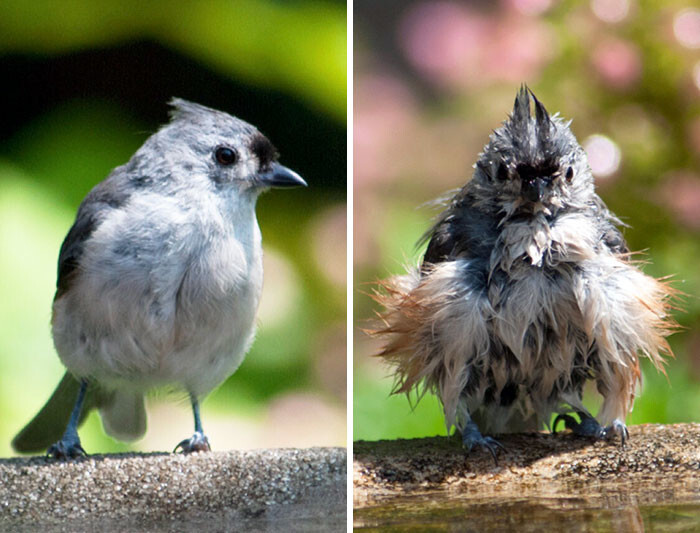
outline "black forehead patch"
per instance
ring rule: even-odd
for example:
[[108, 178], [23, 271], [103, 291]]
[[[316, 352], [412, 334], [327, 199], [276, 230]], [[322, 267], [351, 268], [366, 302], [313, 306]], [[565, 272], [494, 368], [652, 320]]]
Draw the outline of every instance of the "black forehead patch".
[[559, 166], [555, 161], [547, 160], [536, 163], [522, 163], [516, 166], [516, 171], [522, 180], [528, 181], [538, 177], [543, 177], [550, 176], [559, 170]]
[[253, 137], [250, 144], [250, 150], [254, 153], [258, 160], [261, 168], [264, 168], [277, 159], [278, 153], [276, 149], [266, 137], [260, 133], [256, 133]]

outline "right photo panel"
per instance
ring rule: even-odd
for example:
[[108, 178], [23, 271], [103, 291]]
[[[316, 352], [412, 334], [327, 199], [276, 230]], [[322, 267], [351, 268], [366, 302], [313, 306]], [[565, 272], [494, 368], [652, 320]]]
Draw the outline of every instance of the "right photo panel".
[[584, 2], [545, 0], [371, 2], [354, 1], [353, 189], [354, 217], [353, 521], [356, 529], [397, 530], [501, 531], [515, 526], [530, 532], [558, 526], [571, 530], [700, 529], [700, 151], [700, 9], [690, 1], [591, 0]]

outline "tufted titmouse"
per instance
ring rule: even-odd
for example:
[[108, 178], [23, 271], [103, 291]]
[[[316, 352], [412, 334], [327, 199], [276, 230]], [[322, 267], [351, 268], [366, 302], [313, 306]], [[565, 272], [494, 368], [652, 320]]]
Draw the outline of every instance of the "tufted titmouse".
[[[621, 223], [596, 193], [586, 155], [564, 120], [550, 114], [524, 85], [517, 95], [512, 115], [494, 132], [476, 164], [472, 179], [452, 198], [422, 241], [428, 243], [421, 266], [385, 282], [375, 297], [385, 308], [375, 333], [387, 341], [380, 355], [396, 367], [396, 392], [435, 390], [442, 403], [448, 428], [456, 426], [467, 449], [480, 445], [495, 457], [500, 443], [480, 432], [538, 431], [557, 413], [553, 430], [561, 419], [575, 434], [603, 439], [618, 434], [623, 444], [628, 435], [624, 421], [633, 404], [635, 389], [641, 379], [639, 355], [647, 357], [658, 369], [671, 350], [665, 338], [676, 326], [669, 314], [669, 300], [676, 292], [666, 283], [644, 275], [637, 267], [617, 226]], [[582, 404], [583, 387], [588, 379], [594, 380], [604, 400], [597, 421]], [[531, 95], [535, 114], [531, 117]]]
[[261, 238], [255, 212], [257, 196], [269, 187], [306, 186], [302, 177], [277, 162], [277, 153], [270, 141], [251, 125], [225, 113], [176, 98], [172, 100], [171, 122], [152, 135], [125, 165], [116, 168], [85, 197], [59, 254], [57, 289], [53, 302], [52, 333], [56, 350], [68, 370], [51, 398], [37, 416], [13, 439], [13, 448], [24, 453], [48, 448], [48, 455], [59, 458], [84, 455], [76, 428], [92, 408], [98, 408], [107, 434], [130, 441], [144, 435], [146, 424], [143, 395], [149, 388], [176, 385], [190, 394], [194, 416], [195, 434], [175, 447], [186, 452], [211, 449], [201, 426], [198, 400], [236, 371], [252, 342], [263, 277]]

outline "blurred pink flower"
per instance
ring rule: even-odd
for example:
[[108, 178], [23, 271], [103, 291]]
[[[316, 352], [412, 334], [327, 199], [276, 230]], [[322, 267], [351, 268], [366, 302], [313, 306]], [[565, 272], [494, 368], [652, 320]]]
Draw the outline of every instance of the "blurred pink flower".
[[674, 19], [673, 28], [675, 37], [680, 44], [688, 48], [695, 49], [700, 48], [700, 9], [694, 8], [688, 8], [678, 13]]
[[629, 13], [630, 9], [630, 0], [591, 0], [591, 7], [594, 13], [597, 17], [605, 22], [612, 23], [616, 23], [625, 19]]
[[409, 61], [426, 77], [440, 83], [449, 85], [466, 82], [465, 77], [478, 72], [481, 48], [489, 38], [490, 23], [486, 17], [474, 12], [465, 6], [442, 0], [441, 2], [419, 3], [408, 9], [399, 25], [399, 39]]
[[358, 75], [355, 80], [354, 99], [354, 121], [353, 142], [354, 184], [356, 188], [378, 180], [386, 180], [392, 178], [392, 173], [388, 167], [391, 162], [389, 157], [390, 147], [397, 142], [397, 132], [413, 129], [416, 119], [417, 111], [413, 96], [407, 86], [397, 79], [389, 75], [373, 74], [369, 75]]
[[[353, 199], [354, 208], [353, 225], [353, 243], [352, 252], [353, 263], [356, 268], [372, 265], [381, 254], [380, 246], [378, 242], [378, 231], [380, 215], [382, 209], [380, 197], [376, 194], [372, 194], [370, 190], [359, 189], [356, 184]], [[357, 178], [357, 171], [355, 170], [355, 182]]]
[[556, 49], [553, 36], [549, 26], [537, 19], [517, 17], [509, 17], [504, 20], [492, 20], [491, 38], [486, 43], [482, 60], [481, 71], [490, 84], [492, 80], [519, 83], [525, 81], [530, 81], [539, 76], [539, 72], [553, 56]]
[[666, 206], [677, 221], [686, 226], [694, 230], [700, 230], [700, 177], [695, 173], [688, 171], [675, 171], [670, 173], [662, 178], [662, 183], [659, 189], [659, 194], [662, 203]]
[[553, 0], [507, 0], [507, 4], [520, 13], [527, 15], [538, 15], [543, 13], [550, 9], [554, 2]]
[[621, 162], [621, 152], [618, 146], [613, 140], [606, 136], [599, 134], [595, 134], [590, 136], [583, 141], [582, 145], [587, 154], [589, 165], [593, 174], [596, 178], [608, 178], [615, 173], [619, 169]]
[[595, 69], [605, 84], [611, 87], [621, 89], [628, 88], [639, 80], [642, 70], [642, 62], [637, 47], [628, 42], [616, 39], [609, 39], [596, 46], [592, 55], [592, 62]]
[[[459, 88], [489, 85], [495, 81], [519, 82], [532, 80], [551, 57], [556, 49], [553, 45], [552, 33], [548, 25], [536, 18], [519, 16], [504, 10], [497, 10], [487, 15], [453, 2], [443, 1], [430, 3], [420, 3], [408, 9], [399, 25], [399, 41], [409, 62], [428, 80], [439, 85]], [[539, 0], [527, 0], [532, 8]]]

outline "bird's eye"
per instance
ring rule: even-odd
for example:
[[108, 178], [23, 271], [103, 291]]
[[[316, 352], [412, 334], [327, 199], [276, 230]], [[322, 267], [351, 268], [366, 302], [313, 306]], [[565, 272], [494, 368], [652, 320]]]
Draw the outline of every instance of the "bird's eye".
[[573, 169], [572, 167], [568, 167], [568, 168], [565, 175], [567, 182], [569, 182], [572, 180], [573, 176]]
[[215, 152], [215, 157], [217, 162], [222, 165], [229, 165], [233, 164], [237, 161], [238, 157], [237, 153], [234, 149], [227, 147], [223, 146], [217, 148]]

